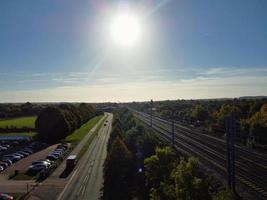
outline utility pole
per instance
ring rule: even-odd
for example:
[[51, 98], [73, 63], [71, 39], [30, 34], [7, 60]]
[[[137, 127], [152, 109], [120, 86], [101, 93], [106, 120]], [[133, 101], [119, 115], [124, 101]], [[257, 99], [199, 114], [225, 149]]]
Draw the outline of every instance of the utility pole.
[[231, 190], [231, 191], [235, 193], [235, 133], [235, 122], [233, 118], [233, 116], [226, 118], [226, 127], [227, 145], [227, 167], [228, 181], [228, 185]]
[[151, 129], [152, 127], [153, 123], [152, 125], [153, 112], [153, 101], [151, 98], [151, 104], [150, 117], [150, 123]]
[[174, 131], [174, 112], [175, 112], [172, 108], [172, 145], [174, 149], [175, 144]]

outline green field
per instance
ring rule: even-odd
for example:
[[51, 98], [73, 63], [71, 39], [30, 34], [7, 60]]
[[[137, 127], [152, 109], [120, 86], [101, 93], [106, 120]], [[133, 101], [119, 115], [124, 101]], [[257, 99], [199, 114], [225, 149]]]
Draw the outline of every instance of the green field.
[[34, 132], [16, 132], [12, 133], [0, 133], [0, 136], [27, 136], [32, 137], [36, 135], [38, 133]]
[[23, 117], [10, 119], [4, 120], [0, 120], [0, 128], [4, 128], [9, 127], [9, 128], [13, 127], [17, 128], [21, 128], [25, 127], [30, 128], [34, 128], [35, 126], [35, 121], [37, 117], [35, 116], [31, 116], [29, 117]]
[[103, 116], [102, 114], [101, 116], [97, 116], [93, 118], [83, 125], [78, 129], [76, 130], [70, 135], [65, 139], [65, 142], [78, 142], [83, 139], [83, 138], [97, 123]]

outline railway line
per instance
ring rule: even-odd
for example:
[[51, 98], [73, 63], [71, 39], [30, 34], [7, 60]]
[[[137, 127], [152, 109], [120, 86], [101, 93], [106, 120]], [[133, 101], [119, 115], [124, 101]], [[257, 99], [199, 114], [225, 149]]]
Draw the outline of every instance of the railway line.
[[[195, 130], [191, 127], [187, 127], [175, 122], [174, 130], [175, 142], [175, 147], [187, 154], [193, 155], [199, 157], [201, 161], [206, 163], [213, 168], [218, 172], [224, 176], [227, 174], [226, 145], [225, 141], [199, 132], [198, 130]], [[267, 157], [258, 153], [249, 151], [239, 146], [236, 146], [236, 179], [238, 184], [241, 184], [251, 191], [259, 199], [267, 199]], [[158, 134], [158, 136], [167, 141], [171, 141], [172, 137], [172, 123], [164, 119], [157, 117], [153, 117], [152, 127]], [[137, 118], [147, 125], [150, 125], [150, 115], [132, 110]]]

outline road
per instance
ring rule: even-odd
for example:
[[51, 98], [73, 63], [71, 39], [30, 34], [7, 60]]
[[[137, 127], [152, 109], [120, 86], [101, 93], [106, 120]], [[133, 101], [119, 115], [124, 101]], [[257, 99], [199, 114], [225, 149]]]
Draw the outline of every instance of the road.
[[[199, 133], [193, 128], [184, 126], [176, 122], [174, 131], [175, 139], [175, 146], [184, 153], [192, 155], [197, 156], [203, 161], [211, 166], [216, 169], [216, 171], [224, 175], [226, 174], [226, 153], [225, 142], [213, 137], [203, 134]], [[238, 182], [245, 186], [249, 190], [250, 190], [260, 199], [267, 199], [267, 173], [266, 162], [267, 160], [265, 155], [261, 155], [254, 152], [250, 152], [238, 146], [236, 146], [237, 152], [236, 168], [237, 178]], [[153, 128], [158, 134], [158, 136], [167, 141], [171, 141], [171, 134], [172, 130], [171, 126], [171, 122], [161, 119], [157, 117], [153, 117]], [[138, 112], [133, 110], [135, 114], [135, 116], [145, 123], [145, 124], [150, 125], [150, 116], [144, 113]]]
[[97, 137], [91, 144], [87, 151], [83, 157], [79, 162], [79, 166], [75, 173], [58, 198], [58, 200], [63, 200], [67, 199], [70, 200], [74, 199], [85, 200], [96, 200], [100, 198], [101, 194], [101, 189], [103, 185], [103, 165], [106, 157], [107, 151], [107, 144], [108, 140], [112, 127], [112, 118], [113, 118], [112, 114], [108, 114], [106, 126], [102, 126]]

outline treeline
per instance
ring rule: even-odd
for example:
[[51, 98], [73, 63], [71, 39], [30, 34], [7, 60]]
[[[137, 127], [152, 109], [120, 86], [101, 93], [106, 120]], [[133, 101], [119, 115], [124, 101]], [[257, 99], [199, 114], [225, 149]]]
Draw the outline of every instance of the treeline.
[[90, 104], [83, 103], [79, 104], [61, 104], [47, 107], [42, 110], [38, 116], [35, 123], [35, 127], [38, 133], [38, 136], [40, 140], [52, 143], [64, 138], [70, 134], [76, 129], [93, 117], [97, 114], [95, 108]]
[[[171, 119], [171, 113], [174, 109], [174, 119], [188, 125], [189, 124], [197, 127], [201, 127], [208, 133], [220, 137], [224, 136], [226, 127], [226, 118], [232, 116], [236, 122], [236, 130], [239, 143], [246, 145], [249, 142], [253, 142], [254, 144], [267, 145], [267, 99], [239, 99], [217, 100], [188, 100], [166, 101], [153, 102], [153, 106], [155, 108], [154, 114], [167, 119]], [[150, 102], [143, 102], [141, 103], [134, 103], [128, 104], [133, 108], [145, 112], [150, 112]]]
[[132, 199], [135, 197], [139, 199], [146, 199], [147, 193], [144, 172], [144, 159], [154, 154], [155, 147], [160, 145], [156, 137], [145, 129], [142, 125], [137, 122], [130, 111], [126, 109], [121, 109], [114, 112], [113, 125], [113, 129], [111, 133], [108, 145], [108, 152], [104, 167], [104, 186], [103, 199], [108, 200], [123, 200]]
[[232, 193], [225, 190], [218, 193], [212, 186], [212, 178], [208, 176], [200, 169], [198, 160], [195, 158], [181, 159], [173, 149], [161, 143], [157, 137], [137, 122], [129, 110], [125, 109], [121, 109], [114, 112], [113, 128], [108, 145], [108, 154], [104, 166], [104, 179], [103, 200], [118, 200], [137, 199], [144, 200], [148, 199], [155, 200], [208, 200], [230, 200], [234, 199]]
[[34, 104], [27, 102], [28, 103], [18, 104], [0, 104], [0, 117], [1, 119], [8, 118], [12, 118], [24, 116], [29, 116], [38, 115], [40, 112], [45, 106], [44, 104]]

